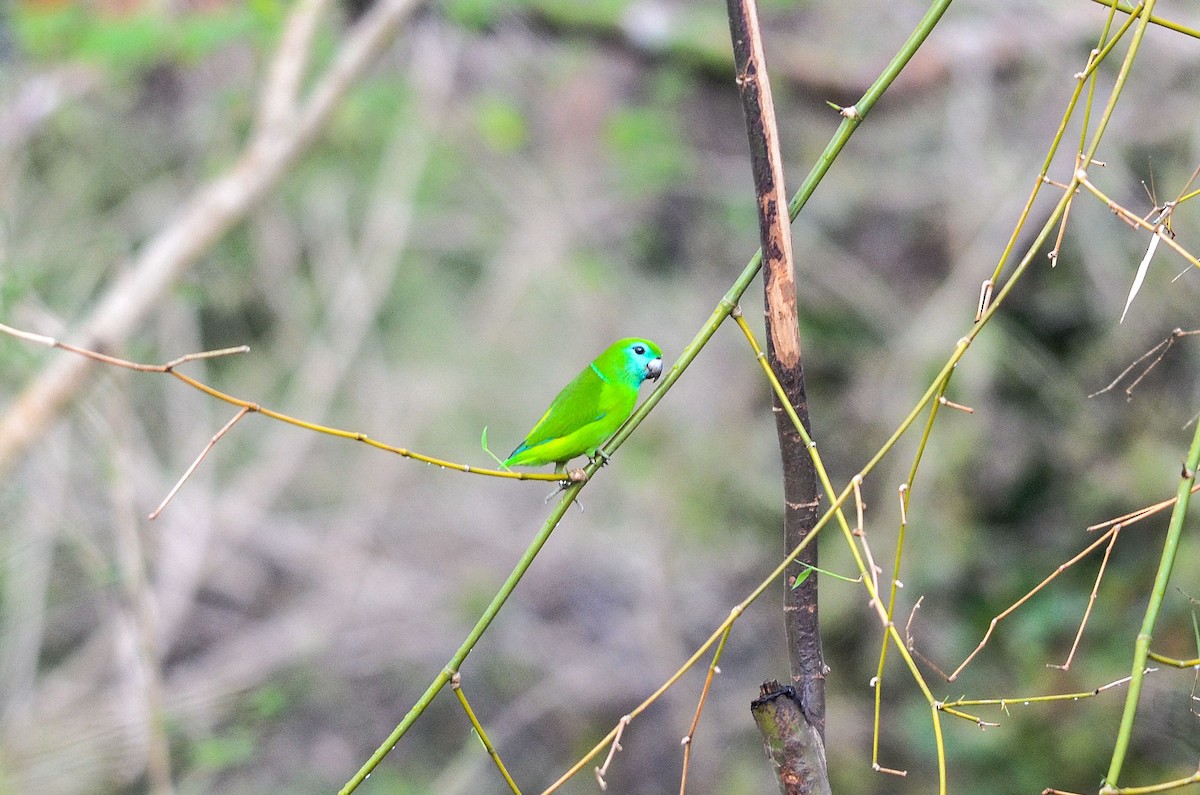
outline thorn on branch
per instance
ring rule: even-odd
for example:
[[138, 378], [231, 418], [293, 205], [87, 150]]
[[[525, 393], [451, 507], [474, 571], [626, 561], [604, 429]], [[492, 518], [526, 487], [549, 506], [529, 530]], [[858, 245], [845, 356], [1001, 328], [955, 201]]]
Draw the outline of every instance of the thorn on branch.
[[974, 414], [974, 409], [965, 405], [956, 403], [947, 399], [943, 396], [939, 396], [938, 401], [941, 405], [970, 414]]
[[982, 282], [979, 298], [977, 304], [977, 310], [975, 318], [976, 324], [980, 321], [991, 304], [995, 284], [993, 279], [989, 279]]
[[877, 763], [873, 763], [872, 767], [875, 772], [900, 777], [907, 777], [908, 773], [906, 770], [902, 770], [887, 768], [882, 766]]

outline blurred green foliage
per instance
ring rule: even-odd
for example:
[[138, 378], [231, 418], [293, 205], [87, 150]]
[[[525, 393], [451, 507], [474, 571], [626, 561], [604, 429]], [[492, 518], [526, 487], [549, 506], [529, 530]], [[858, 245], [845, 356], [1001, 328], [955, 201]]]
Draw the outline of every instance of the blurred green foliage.
[[523, 149], [529, 139], [529, 127], [524, 114], [508, 99], [498, 96], [482, 96], [476, 104], [476, 122], [480, 136], [491, 148], [500, 153], [513, 153]]
[[24, 56], [39, 61], [50, 62], [63, 59], [76, 59], [120, 71], [136, 70], [164, 60], [187, 64], [195, 63], [232, 43], [251, 39], [263, 44], [274, 39], [282, 22], [287, 5], [279, 0], [248, 0], [244, 2], [224, 4], [210, 11], [177, 15], [147, 9], [128, 14], [101, 13], [87, 3], [67, 3], [45, 6], [18, 2], [11, 17], [19, 46]]
[[191, 763], [208, 772], [216, 772], [252, 761], [257, 751], [261, 728], [242, 726], [224, 733], [196, 741], [190, 745]]

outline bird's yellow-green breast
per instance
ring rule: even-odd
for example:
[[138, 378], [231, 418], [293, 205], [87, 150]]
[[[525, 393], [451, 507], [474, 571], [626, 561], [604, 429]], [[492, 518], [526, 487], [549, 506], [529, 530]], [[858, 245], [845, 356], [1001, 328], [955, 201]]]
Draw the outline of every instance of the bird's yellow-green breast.
[[631, 415], [637, 400], [638, 389], [646, 378], [656, 380], [662, 373], [662, 352], [654, 342], [640, 338], [625, 338], [612, 344], [570, 382], [555, 398], [546, 412], [504, 463], [508, 466], [539, 466], [553, 462], [560, 471], [567, 461], [582, 454], [592, 455]]

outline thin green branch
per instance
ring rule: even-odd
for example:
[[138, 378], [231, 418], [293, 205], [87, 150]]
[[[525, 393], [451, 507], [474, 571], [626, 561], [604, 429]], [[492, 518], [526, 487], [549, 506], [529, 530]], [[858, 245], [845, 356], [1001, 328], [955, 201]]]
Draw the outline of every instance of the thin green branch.
[[[901, 515], [892, 575], [889, 585], [888, 603], [886, 609], [888, 620], [894, 622], [894, 612], [899, 586], [903, 552], [908, 523], [907, 514], [913, 485], [925, 450], [931, 436], [933, 425], [942, 403], [936, 398], [931, 404], [927, 420], [907, 479], [901, 488], [899, 496]], [[889, 645], [886, 635], [881, 642], [876, 676], [873, 681], [874, 699], [872, 754], [872, 764], [874, 769], [885, 769], [879, 763], [879, 746], [882, 706], [882, 686]], [[943, 379], [936, 397], [943, 398], [949, 383], [949, 377]]]
[[474, 712], [461, 686], [461, 675], [457, 673], [452, 678], [450, 683], [454, 692], [485, 749], [498, 769], [511, 791], [517, 795], [521, 795], [520, 790], [510, 775]]
[[[1156, 0], [1147, 0], [1139, 6], [1142, 12], [1133, 34], [1133, 38], [1116, 77], [1106, 105], [1093, 135], [1091, 144], [1080, 159], [1080, 168], [1087, 169], [1094, 160], [1104, 134], [1115, 110], [1117, 102], [1122, 92], [1145, 34]], [[1072, 179], [1072, 190], [1078, 181], [1077, 177]]]
[[977, 706], [997, 706], [1007, 714], [1010, 706], [1061, 701], [1076, 701], [1082, 699], [1095, 697], [1109, 690], [1130, 682], [1130, 677], [1124, 677], [1088, 691], [1020, 697], [1013, 697], [982, 699], [961, 699], [944, 703], [946, 707]]
[[1118, 795], [1148, 795], [1180, 789], [1200, 782], [1200, 768], [1194, 774], [1182, 778], [1151, 785], [1116, 789], [1112, 791]]
[[[1191, 37], [1200, 39], [1200, 29], [1192, 28], [1151, 14], [1149, 18], [1150, 23]], [[1112, 0], [1092, 0], [1092, 2], [1111, 8], [1128, 15], [1137, 14], [1137, 9], [1124, 2], [1112, 2]]]
[[487, 607], [474, 627], [443, 669], [392, 732], [340, 791], [339, 795], [347, 795], [355, 790], [371, 773], [424, 712], [444, 686], [450, 683], [471, 651], [495, 618], [584, 485], [585, 481], [570, 484], [508, 577]]
[[1200, 657], [1191, 659], [1181, 659], [1169, 657], [1150, 651], [1147, 655], [1148, 659], [1161, 664], [1181, 669], [1196, 668], [1200, 668]]
[[[1084, 71], [1076, 75], [1083, 80], [1092, 77], [1099, 65], [1112, 51], [1130, 29], [1142, 18], [1137, 15], [1128, 17], [1121, 25], [1111, 39], [1106, 39], [1112, 20], [1111, 12], [1100, 37], [1100, 42], [1103, 46], [1094, 53]], [[1138, 15], [1145, 4], [1139, 3], [1136, 10]], [[1086, 142], [1081, 140], [1081, 147]], [[1088, 116], [1090, 120], [1090, 106]]]
[[[1076, 86], [1068, 102], [1037, 177], [1005, 247], [1002, 251], [988, 284], [992, 286], [998, 283], [1006, 263], [1021, 237], [1035, 202], [1043, 185], [1047, 183], [1050, 169], [1085, 86], [1090, 85], [1080, 135], [1079, 152], [1083, 151], [1086, 141], [1087, 122], [1091, 115], [1091, 107], [1095, 85], [1094, 76], [1089, 84], [1089, 76], [1093, 76], [1096, 66], [1102, 61], [1119, 37], [1115, 37], [1101, 50], [1101, 45], [1105, 42], [1112, 19], [1110, 14], [1096, 48], [1090, 54], [1085, 69], [1076, 75]], [[983, 314], [990, 302], [990, 294], [981, 302], [979, 313]], [[1080, 165], [1080, 158], [1076, 156], [1076, 166]]]
[[1200, 465], [1200, 423], [1198, 423], [1177, 489], [1176, 502], [1170, 519], [1159, 565], [1141, 628], [1136, 638], [1130, 686], [1105, 784], [1101, 791], [1106, 795], [1118, 792], [1117, 783], [1128, 750], [1143, 680], [1143, 672], [1150, 653], [1149, 649], [1159, 612], [1164, 599], [1178, 549], [1197, 469]]
[[[931, 33], [951, 4], [952, 0], [939, 0], [933, 3], [895, 55], [857, 103], [849, 107], [834, 106], [842, 116], [843, 120], [794, 197], [789, 204], [790, 219], [795, 219], [852, 135], [876, 103], [908, 63]], [[751, 262], [755, 274], [761, 259], [761, 250]], [[732, 303], [736, 303], [742, 292], [738, 292]]]

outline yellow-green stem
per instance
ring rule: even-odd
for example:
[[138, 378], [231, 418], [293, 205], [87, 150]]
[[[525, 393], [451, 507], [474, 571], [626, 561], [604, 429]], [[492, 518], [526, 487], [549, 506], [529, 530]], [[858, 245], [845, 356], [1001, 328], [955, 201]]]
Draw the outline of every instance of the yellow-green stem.
[[461, 686], [461, 678], [456, 674], [452, 679], [451, 685], [460, 703], [485, 749], [498, 769], [511, 791], [517, 795], [521, 795], [520, 791], [502, 761], [498, 752], [492, 744], [480, 722], [474, 712]]

